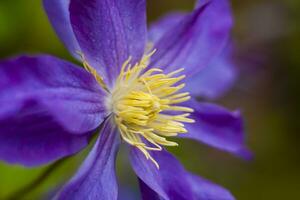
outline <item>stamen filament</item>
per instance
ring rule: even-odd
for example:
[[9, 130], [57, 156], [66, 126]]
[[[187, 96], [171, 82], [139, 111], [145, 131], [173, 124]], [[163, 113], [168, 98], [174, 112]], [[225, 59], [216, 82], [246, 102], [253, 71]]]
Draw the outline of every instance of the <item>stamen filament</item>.
[[98, 72], [97, 72], [95, 68], [91, 67], [85, 58], [83, 53], [78, 51], [79, 52], [77, 52], [79, 56], [81, 56], [82, 61], [83, 63], [83, 67], [94, 76], [96, 80], [99, 84], [105, 91], [109, 93], [110, 92], [101, 75], [100, 76]]

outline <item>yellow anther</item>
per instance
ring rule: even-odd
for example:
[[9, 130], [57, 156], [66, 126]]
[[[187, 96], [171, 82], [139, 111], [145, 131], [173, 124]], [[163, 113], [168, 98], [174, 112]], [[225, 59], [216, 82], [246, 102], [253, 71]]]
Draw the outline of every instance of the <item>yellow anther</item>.
[[[186, 84], [180, 82], [186, 77], [183, 75], [176, 75], [183, 71], [182, 68], [173, 72], [166, 74], [159, 68], [153, 68], [146, 70], [148, 64], [151, 56], [156, 52], [152, 52], [144, 56], [140, 62], [133, 65], [130, 64], [131, 58], [125, 61], [110, 96], [107, 100], [109, 109], [113, 112], [115, 121], [119, 128], [121, 136], [125, 142], [136, 147], [149, 159], [159, 168], [159, 165], [151, 155], [149, 151], [161, 151], [163, 146], [178, 146], [177, 143], [167, 140], [168, 137], [176, 136], [188, 132], [184, 127], [184, 123], [194, 123], [193, 119], [188, 118], [190, 114], [193, 110], [187, 107], [181, 106], [176, 106], [176, 104], [184, 102], [190, 99], [189, 93], [185, 92], [181, 93], [177, 92], [182, 89]], [[177, 114], [166, 113], [165, 111], [176, 111]]]

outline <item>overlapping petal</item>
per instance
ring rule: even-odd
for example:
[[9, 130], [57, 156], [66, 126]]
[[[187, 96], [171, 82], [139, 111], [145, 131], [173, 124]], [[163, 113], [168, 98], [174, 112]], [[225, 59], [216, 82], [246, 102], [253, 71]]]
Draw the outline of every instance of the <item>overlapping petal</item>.
[[80, 48], [72, 28], [70, 20], [69, 8], [70, 0], [43, 0], [45, 10], [52, 25], [57, 34], [73, 56], [77, 58], [80, 58], [78, 53], [76, 52], [80, 52]]
[[145, 0], [71, 0], [70, 9], [70, 14], [72, 26], [82, 51], [82, 52], [88, 61], [106, 80], [111, 85], [120, 72], [120, 69], [125, 60], [127, 60], [131, 55], [133, 63], [139, 61], [145, 50], [146, 36], [146, 15]]
[[196, 102], [196, 100], [191, 100], [188, 102], [190, 107], [194, 109], [194, 112], [190, 116], [197, 122], [190, 124], [185, 124], [189, 134], [182, 134], [181, 137], [194, 139], [216, 148], [232, 153], [238, 156], [241, 156], [246, 158], [250, 158], [251, 154], [247, 148], [245, 144], [245, 137], [243, 121], [239, 111], [232, 112], [222, 107], [213, 104]]
[[77, 173], [70, 181], [62, 190], [57, 197], [58, 200], [80, 200], [84, 199], [93, 200], [117, 200], [118, 194], [118, 190], [116, 177], [115, 172], [115, 161], [118, 148], [119, 144], [119, 140], [115, 125], [112, 125], [109, 119], [105, 121], [99, 136], [92, 150], [82, 165]]
[[152, 154], [161, 167], [158, 169], [138, 151], [132, 149], [131, 154], [131, 162], [136, 174], [139, 176], [142, 195], [143, 200], [213, 200], [234, 200], [234, 197], [225, 189], [202, 178], [194, 175], [185, 170], [184, 168], [176, 158], [166, 151], [158, 152], [154, 152]]
[[215, 99], [221, 96], [227, 92], [233, 85], [236, 79], [237, 74], [237, 70], [235, 65], [233, 59], [230, 48], [225, 48], [222, 54], [212, 61], [209, 65], [193, 76], [186, 80], [186, 88], [184, 88], [192, 94], [190, 95], [204, 97], [210, 99]]
[[[14, 119], [23, 118], [21, 111], [25, 109], [34, 116], [35, 110], [43, 112], [50, 116], [66, 130], [73, 133], [81, 134], [93, 130], [99, 126], [106, 114], [104, 111], [104, 93], [101, 88], [92, 76], [87, 72], [81, 68], [62, 60], [49, 56], [44, 56], [32, 57], [24, 56], [18, 58], [0, 62], [0, 104], [2, 109], [0, 111], [0, 120]], [[29, 106], [33, 103], [36, 106]]]
[[[66, 62], [50, 56], [30, 57], [25, 56], [0, 62], [0, 103], [1, 107], [0, 114], [0, 159], [4, 160], [11, 163], [17, 163], [29, 166], [33, 166], [43, 164], [77, 152], [85, 146], [88, 142], [89, 135], [87, 133], [96, 128], [100, 123], [104, 115], [101, 103], [103, 93], [91, 76], [83, 70], [73, 65]], [[79, 133], [82, 135], [76, 135], [72, 133]]]
[[[149, 35], [154, 39], [154, 48], [157, 49], [157, 53], [153, 55], [152, 59], [151, 66], [161, 66], [168, 71], [172, 71], [180, 67], [184, 67], [186, 69], [185, 73], [190, 76], [198, 72], [209, 64], [212, 60], [214, 58], [219, 55], [227, 43], [232, 25], [233, 25], [229, 3], [227, 0], [212, 0], [208, 1], [203, 1], [204, 3], [199, 4], [193, 12], [189, 14], [172, 14], [163, 19], [164, 20], [151, 27]], [[158, 39], [159, 34], [161, 37]]]

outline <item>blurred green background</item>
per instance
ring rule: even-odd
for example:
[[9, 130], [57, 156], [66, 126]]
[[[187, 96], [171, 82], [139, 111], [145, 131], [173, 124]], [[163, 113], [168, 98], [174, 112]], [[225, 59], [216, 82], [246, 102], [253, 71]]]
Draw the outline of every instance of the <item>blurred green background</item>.
[[[231, 91], [224, 97], [217, 101], [231, 109], [240, 108], [245, 116], [247, 135], [247, 142], [255, 155], [255, 159], [251, 162], [243, 161], [228, 154], [191, 141], [180, 141], [180, 148], [170, 149], [184, 164], [186, 168], [228, 188], [240, 200], [300, 200], [300, 124], [299, 118], [300, 105], [300, 0], [233, 0], [232, 4], [236, 23], [233, 32], [233, 38], [237, 49], [236, 58], [241, 74], [237, 83]], [[23, 53], [43, 53], [55, 55], [67, 59], [72, 59], [54, 33], [43, 10], [41, 1], [35, 0], [0, 0], [0, 59]], [[4, 200], [21, 188], [28, 184], [46, 170], [48, 166], [32, 169], [26, 169], [20, 166], [10, 166], [0, 162], [0, 200]], [[54, 170], [48, 178], [34, 190], [20, 199], [36, 200], [51, 194], [72, 175], [88, 151], [84, 151], [77, 156], [68, 160]], [[173, 10], [191, 10], [193, 6], [193, 0], [150, 0], [148, 4], [148, 10], [149, 22], [157, 19], [166, 12]], [[138, 193], [135, 177], [129, 166], [125, 153], [121, 153], [118, 159], [118, 172], [121, 185], [126, 186], [126, 192]]]

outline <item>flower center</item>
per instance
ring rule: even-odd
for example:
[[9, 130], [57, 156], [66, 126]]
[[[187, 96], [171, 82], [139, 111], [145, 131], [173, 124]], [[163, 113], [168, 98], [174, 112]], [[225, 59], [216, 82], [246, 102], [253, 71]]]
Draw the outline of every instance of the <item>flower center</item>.
[[148, 151], [161, 151], [163, 146], [179, 146], [176, 142], [167, 140], [167, 138], [187, 133], [184, 123], [194, 123], [193, 119], [188, 118], [193, 109], [183, 106], [177, 105], [190, 99], [189, 92], [179, 92], [184, 88], [185, 84], [180, 82], [185, 78], [185, 75], [179, 75], [183, 70], [183, 68], [177, 70], [170, 73], [166, 74], [161, 69], [155, 68], [151, 68], [147, 69], [150, 58], [155, 51], [149, 54], [144, 56], [140, 62], [132, 66], [130, 63], [131, 58], [124, 62], [119, 76], [116, 81], [113, 89], [111, 91], [106, 85], [102, 77], [98, 74], [96, 70], [87, 63], [84, 57], [81, 53], [84, 68], [93, 75], [101, 87], [108, 92], [106, 103], [107, 110], [113, 114], [113, 118], [119, 129], [120, 134], [123, 140], [129, 144], [137, 148], [159, 168], [158, 164]]
[[120, 133], [123, 140], [139, 149], [148, 159], [152, 160], [157, 167], [159, 167], [158, 163], [150, 155], [149, 151], [161, 151], [163, 146], [177, 146], [177, 143], [167, 140], [168, 137], [175, 136], [187, 132], [183, 123], [192, 123], [195, 121], [187, 117], [194, 111], [187, 107], [175, 105], [186, 101], [190, 99], [189, 93], [185, 92], [178, 92], [186, 85], [180, 82], [186, 77], [183, 75], [177, 75], [184, 70], [180, 69], [168, 74], [164, 74], [162, 70], [157, 68], [151, 68], [146, 70], [151, 56], [154, 51], [148, 55], [144, 56], [141, 62], [131, 67], [129, 58], [123, 65], [120, 74], [116, 81], [115, 85], [107, 102], [108, 107], [114, 115], [114, 119], [119, 128]]

